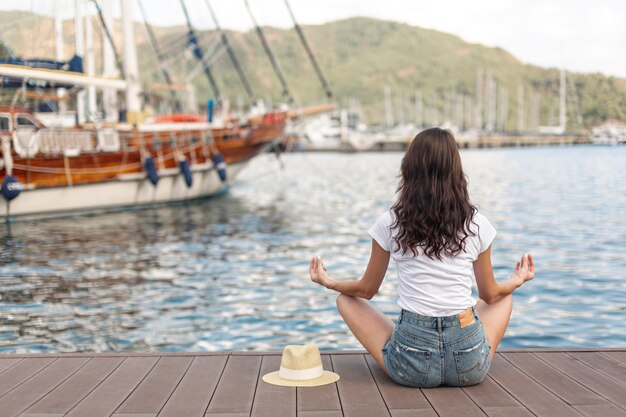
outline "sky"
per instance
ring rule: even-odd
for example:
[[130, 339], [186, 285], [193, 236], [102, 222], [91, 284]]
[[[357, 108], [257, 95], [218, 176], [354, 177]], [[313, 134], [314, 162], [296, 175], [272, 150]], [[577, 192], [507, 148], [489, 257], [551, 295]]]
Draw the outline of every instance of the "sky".
[[[316, 24], [356, 16], [365, 16], [396, 21], [458, 35], [466, 41], [504, 48], [524, 62], [543, 66], [564, 67], [569, 70], [583, 72], [599, 72], [626, 78], [626, 0], [598, 0], [594, 2], [587, 0], [442, 0], [434, 1], [412, 0], [289, 0], [300, 24]], [[244, 0], [210, 0], [222, 27], [247, 31], [252, 24], [244, 5]], [[260, 24], [286, 28], [292, 25], [283, 0], [247, 0]], [[178, 0], [142, 0], [152, 23], [160, 26], [184, 24], [184, 16]], [[53, 14], [55, 1], [66, 15], [71, 12], [75, 0], [1, 0], [0, 10], [19, 9]], [[205, 0], [185, 0], [195, 26], [205, 29], [213, 27]], [[140, 15], [136, 5], [134, 16], [138, 19]]]

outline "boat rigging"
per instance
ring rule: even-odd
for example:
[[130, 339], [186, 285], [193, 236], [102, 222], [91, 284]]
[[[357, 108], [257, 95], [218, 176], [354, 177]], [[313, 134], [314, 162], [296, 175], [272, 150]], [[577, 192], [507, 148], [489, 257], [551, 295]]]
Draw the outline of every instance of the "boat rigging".
[[113, 52], [113, 54], [117, 68], [123, 79], [125, 77], [124, 73], [124, 69], [118, 52], [116, 48], [108, 25], [97, 0], [91, 0], [95, 6], [102, 29], [109, 44]]
[[247, 0], [243, 0], [252, 21], [255, 27], [256, 32], [260, 40], [264, 50], [281, 85], [282, 91], [282, 95], [288, 100], [289, 104], [293, 104], [295, 101], [288, 87], [286, 80], [278, 62], [269, 45], [263, 31], [256, 20]]
[[221, 93], [213, 75], [209, 64], [205, 57], [197, 36], [191, 22], [189, 14], [186, 6], [183, 0], [179, 0], [185, 16], [188, 28], [188, 43], [192, 46], [194, 57], [201, 62], [203, 69], [218, 103], [221, 102]]
[[245, 74], [242, 69], [236, 56], [231, 46], [227, 36], [224, 30], [220, 26], [215, 13], [211, 5], [209, 0], [205, 0], [206, 5], [210, 12], [211, 16], [216, 28], [220, 33], [221, 40], [225, 48], [243, 86], [250, 100], [254, 100], [255, 96], [251, 86]]
[[303, 46], [306, 51], [309, 58], [320, 81], [328, 99], [330, 100], [333, 98], [333, 94], [327, 81], [323, 74], [311, 49], [308, 43], [300, 26], [299, 25], [291, 8], [288, 0], [285, 0], [285, 4], [287, 8], [291, 18], [294, 24], [294, 27], [298, 35]]

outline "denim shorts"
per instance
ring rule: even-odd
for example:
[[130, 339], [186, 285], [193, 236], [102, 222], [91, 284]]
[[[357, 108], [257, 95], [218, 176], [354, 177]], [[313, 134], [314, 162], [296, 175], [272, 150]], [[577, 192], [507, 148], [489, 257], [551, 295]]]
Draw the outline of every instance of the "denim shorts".
[[490, 347], [485, 335], [484, 329], [473, 307], [471, 311], [475, 319], [471, 324], [461, 327], [461, 322], [458, 315], [445, 317], [429, 317], [402, 310], [397, 324], [391, 337], [382, 350], [384, 362], [389, 376], [398, 384], [414, 387], [434, 387], [442, 385], [459, 387], [479, 384], [486, 376], [490, 366]]

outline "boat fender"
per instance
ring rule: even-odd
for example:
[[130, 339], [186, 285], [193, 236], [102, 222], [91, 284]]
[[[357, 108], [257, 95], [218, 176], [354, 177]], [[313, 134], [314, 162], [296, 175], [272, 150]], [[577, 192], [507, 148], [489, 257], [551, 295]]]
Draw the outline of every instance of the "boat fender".
[[227, 165], [222, 155], [218, 153], [214, 155], [213, 159], [213, 163], [222, 182], [225, 182], [227, 178]]
[[157, 170], [154, 159], [150, 156], [149, 156], [145, 158], [144, 162], [144, 166], [148, 178], [153, 185], [156, 186], [159, 180], [159, 176]]
[[207, 105], [207, 119], [209, 123], [212, 123], [213, 122], [214, 110], [215, 103], [213, 99], [209, 99]]
[[190, 168], [189, 163], [186, 159], [182, 159], [179, 163], [180, 170], [182, 175], [183, 175], [185, 182], [188, 188], [191, 188], [193, 181], [193, 176]]
[[7, 202], [12, 200], [16, 198], [20, 193], [22, 191], [23, 187], [19, 180], [11, 175], [7, 175], [3, 181], [1, 187], [0, 192]]

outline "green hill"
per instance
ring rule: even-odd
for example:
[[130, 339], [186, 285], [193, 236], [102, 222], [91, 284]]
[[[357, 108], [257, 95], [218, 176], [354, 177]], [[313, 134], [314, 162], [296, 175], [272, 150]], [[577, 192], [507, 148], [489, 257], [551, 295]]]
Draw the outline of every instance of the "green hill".
[[[402, 111], [407, 122], [415, 117], [413, 100], [416, 88], [420, 89], [424, 98], [426, 123], [431, 111], [441, 120], [444, 113], [451, 115], [455, 110], [454, 100], [466, 98], [456, 106], [469, 111], [475, 100], [477, 73], [492, 74], [502, 103], [506, 102], [508, 109], [501, 117], [505, 128], [513, 131], [517, 126], [519, 85], [524, 86], [525, 98], [524, 118], [527, 124], [555, 124], [558, 113], [559, 70], [524, 64], [505, 50], [468, 43], [453, 35], [394, 22], [358, 17], [318, 25], [306, 25], [303, 29], [340, 104], [346, 105], [351, 97], [358, 101], [369, 122], [383, 121], [383, 88], [388, 85], [393, 95], [396, 120]], [[592, 126], [607, 120], [626, 120], [626, 79], [598, 74], [568, 73], [568, 128], [572, 130]], [[295, 98], [302, 104], [323, 101], [324, 94], [294, 30], [265, 28], [266, 35], [279, 60]], [[229, 33], [230, 40], [258, 96], [271, 98], [275, 103], [281, 99], [279, 85], [254, 31]], [[223, 94], [233, 103], [245, 95], [227, 55], [221, 48], [215, 32], [201, 32], [201, 42], [212, 55], [211, 61]], [[167, 52], [170, 69], [181, 83], [198, 66], [185, 51], [185, 27], [155, 28], [161, 47]], [[53, 50], [51, 36], [44, 37], [47, 41], [33, 44], [32, 30], [23, 28], [40, 27], [39, 34], [51, 31], [52, 19], [30, 15], [32, 24], [4, 35], [0, 25], [0, 36], [17, 52], [26, 55], [51, 55]], [[151, 47], [147, 44], [144, 26], [138, 23], [136, 29], [143, 79], [147, 82], [162, 82]], [[207, 81], [200, 71], [192, 80], [197, 88], [197, 100], [204, 102], [210, 95]], [[66, 22], [66, 53], [71, 56], [71, 22]], [[16, 17], [7, 11], [0, 14], [0, 24]], [[534, 99], [540, 112], [538, 117], [531, 103]], [[96, 50], [101, 40], [96, 36]]]

